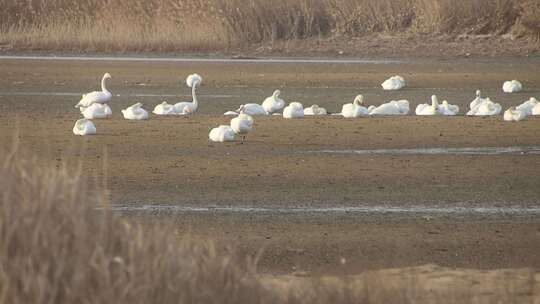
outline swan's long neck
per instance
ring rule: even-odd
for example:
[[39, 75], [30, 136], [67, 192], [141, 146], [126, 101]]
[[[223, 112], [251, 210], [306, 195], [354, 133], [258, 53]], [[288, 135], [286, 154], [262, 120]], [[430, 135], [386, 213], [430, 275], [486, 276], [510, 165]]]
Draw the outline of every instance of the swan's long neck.
[[194, 106], [197, 108], [198, 106], [198, 102], [196, 92], [196, 88], [198, 84], [196, 83], [194, 83], [192, 87], [192, 95], [193, 101], [192, 101]]
[[435, 95], [431, 97], [432, 101], [432, 107], [436, 107], [434, 108], [438, 107], [438, 100], [436, 96]]
[[104, 92], [108, 92], [107, 88], [106, 87], [106, 82], [107, 78], [105, 77], [103, 77], [101, 83], [102, 91]]

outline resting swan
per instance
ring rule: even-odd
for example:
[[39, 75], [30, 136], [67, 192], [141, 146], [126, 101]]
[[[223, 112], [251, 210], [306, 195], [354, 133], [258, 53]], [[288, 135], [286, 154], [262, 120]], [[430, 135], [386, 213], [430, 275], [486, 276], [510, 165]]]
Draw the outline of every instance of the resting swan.
[[436, 95], [432, 95], [431, 100], [431, 104], [420, 104], [416, 107], [415, 114], [421, 116], [431, 116], [440, 115], [439, 109], [439, 105], [438, 100]]
[[237, 134], [241, 135], [242, 144], [244, 141], [246, 136], [251, 130], [253, 126], [253, 118], [249, 115], [244, 113], [244, 110], [242, 105], [239, 110], [240, 110], [240, 114], [236, 117], [231, 120], [230, 125], [233, 131]]
[[520, 105], [516, 107], [516, 109], [521, 111], [525, 112], [526, 115], [532, 115], [533, 108], [538, 104], [539, 104], [539, 102], [536, 98], [532, 97], [530, 99], [524, 102]]
[[364, 99], [363, 95], [357, 95], [354, 100], [353, 103], [349, 103], [342, 106], [342, 108], [341, 115], [346, 118], [356, 118], [362, 116], [366, 116], [370, 115], [368, 109], [361, 105], [364, 103]]
[[381, 85], [384, 91], [385, 90], [399, 90], [403, 88], [406, 84], [404, 78], [398, 75], [396, 75], [384, 81]]
[[503, 87], [503, 92], [508, 93], [513, 93], [522, 91], [522, 85], [519, 81], [515, 80], [510, 80], [512, 81], [508, 81], [504, 82]]
[[167, 101], [163, 101], [162, 103], [158, 105], [154, 108], [153, 113], [157, 115], [173, 115], [175, 114], [175, 110], [173, 105], [167, 103]]
[[504, 121], [520, 121], [526, 118], [527, 116], [527, 114], [523, 111], [516, 109], [516, 107], [511, 107], [505, 111], [503, 117]]
[[301, 103], [297, 102], [291, 102], [288, 106], [284, 108], [283, 113], [283, 117], [287, 119], [300, 118], [304, 117], [304, 111], [303, 106]]
[[407, 100], [400, 100], [396, 101], [391, 101], [387, 103], [381, 105], [377, 107], [371, 105], [368, 109], [370, 115], [406, 115], [410, 112], [409, 103]]
[[88, 107], [95, 103], [107, 103], [112, 99], [112, 94], [107, 90], [106, 85], [106, 80], [113, 78], [109, 73], [105, 73], [101, 81], [101, 85], [102, 91], [96, 91], [83, 95], [81, 100], [79, 102], [74, 108], [84, 107]]
[[272, 114], [279, 111], [285, 107], [285, 102], [283, 99], [279, 98], [280, 92], [281, 94], [280, 90], [275, 90], [272, 96], [268, 97], [263, 101], [262, 106], [264, 109], [268, 114]]
[[264, 107], [258, 104], [254, 103], [249, 103], [247, 104], [241, 105], [239, 109], [235, 112], [240, 113], [241, 108], [243, 112], [245, 114], [256, 116], [259, 115], [268, 115], [268, 113], [264, 108]]
[[144, 109], [142, 107], [142, 103], [139, 102], [131, 106], [126, 109], [122, 110], [122, 113], [125, 119], [130, 120], [144, 120], [148, 119], [148, 112]]
[[467, 113], [467, 115], [472, 116], [490, 116], [499, 115], [502, 109], [500, 104], [492, 102], [490, 98], [486, 98], [484, 102], [479, 105], [478, 106], [475, 111], [472, 110]]
[[174, 105], [174, 110], [177, 115], [193, 114], [197, 111], [198, 107], [198, 102], [196, 94], [196, 90], [198, 86], [202, 84], [202, 77], [197, 74], [192, 74], [187, 77], [186, 82], [187, 85], [192, 88], [192, 98], [193, 98], [192, 102], [179, 102]]
[[304, 109], [304, 115], [311, 116], [323, 115], [327, 115], [327, 110], [324, 108], [320, 107], [316, 104]]
[[220, 125], [219, 127], [215, 128], [212, 129], [209, 134], [209, 139], [213, 142], [223, 142], [234, 141], [235, 133], [231, 127], [227, 125]]
[[470, 111], [466, 114], [469, 115], [475, 115], [471, 113], [475, 113], [478, 109], [478, 107], [487, 99], [482, 98], [480, 89], [479, 91], [478, 89], [476, 92], [476, 98], [471, 101], [470, 106]]
[[93, 104], [86, 108], [80, 107], [81, 112], [85, 119], [101, 119], [106, 118], [110, 116], [112, 116], [112, 111], [110, 107], [106, 104], [94, 103]]
[[440, 104], [438, 108], [441, 115], [448, 116], [454, 116], [458, 114], [459, 112], [459, 106], [457, 105], [452, 105], [447, 102], [449, 101], [443, 100], [442, 104]]
[[96, 129], [94, 124], [88, 119], [84, 118], [76, 121], [76, 122], [73, 129], [73, 133], [76, 135], [80, 135], [82, 136], [87, 135], [91, 135], [96, 134]]

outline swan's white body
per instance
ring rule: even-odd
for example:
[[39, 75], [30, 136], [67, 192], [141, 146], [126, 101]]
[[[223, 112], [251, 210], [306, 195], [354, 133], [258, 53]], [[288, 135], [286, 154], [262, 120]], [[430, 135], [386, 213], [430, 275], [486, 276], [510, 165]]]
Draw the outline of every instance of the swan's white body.
[[492, 102], [489, 98], [486, 98], [485, 101], [477, 106], [473, 112], [472, 108], [467, 114], [467, 115], [472, 116], [493, 116], [498, 115], [500, 114], [502, 109], [500, 104]]
[[187, 85], [192, 88], [192, 102], [179, 102], [174, 105], [174, 110], [177, 115], [193, 114], [197, 111], [198, 107], [198, 102], [196, 94], [196, 90], [198, 86], [202, 84], [202, 77], [197, 74], [192, 74], [187, 77], [186, 82]]
[[439, 105], [438, 108], [440, 114], [446, 116], [454, 116], [458, 114], [459, 112], [459, 106], [450, 104], [445, 100], [443, 100], [442, 104]]
[[[248, 103], [241, 106], [242, 110], [243, 109], [243, 113], [246, 114], [254, 116], [261, 115], [268, 115], [268, 113], [264, 108], [264, 107], [258, 104], [254, 103]], [[240, 108], [235, 112], [240, 112]]]
[[503, 87], [503, 91], [506, 93], [513, 93], [522, 91], [522, 85], [519, 81], [515, 80], [510, 80], [512, 81], [508, 81], [504, 82]]
[[234, 141], [235, 133], [233, 129], [230, 126], [226, 125], [220, 125], [219, 127], [215, 128], [212, 129], [209, 134], [209, 139], [214, 142], [223, 142]]
[[236, 117], [231, 120], [230, 125], [234, 132], [242, 136], [242, 141], [243, 143], [246, 136], [252, 129], [254, 121], [252, 117], [249, 115], [244, 113], [243, 106], [241, 106], [239, 110], [240, 114]]
[[157, 115], [175, 115], [175, 113], [176, 113], [173, 105], [167, 103], [167, 101], [164, 101], [160, 104], [159, 104], [154, 108], [153, 113]]
[[323, 115], [327, 115], [327, 110], [324, 108], [320, 107], [317, 105], [311, 105], [313, 106], [304, 109], [304, 115], [311, 116]]
[[532, 97], [530, 99], [524, 102], [520, 105], [516, 107], [517, 110], [522, 111], [527, 115], [533, 115], [532, 112], [534, 107], [538, 105], [540, 103], [536, 98]]
[[102, 91], [95, 91], [90, 93], [84, 94], [79, 102], [74, 108], [84, 107], [85, 108], [90, 106], [95, 103], [107, 103], [112, 99], [112, 94], [107, 90], [106, 85], [106, 81], [112, 77], [109, 73], [105, 73], [101, 81], [101, 85]]
[[262, 106], [264, 109], [268, 114], [272, 114], [281, 110], [285, 107], [285, 102], [283, 99], [279, 98], [280, 92], [281, 94], [280, 90], [275, 90], [272, 96], [268, 97], [263, 101]]
[[84, 108], [80, 106], [81, 114], [87, 119], [101, 119], [106, 118], [110, 116], [112, 116], [112, 111], [110, 107], [106, 104], [94, 103], [89, 106]]
[[416, 107], [415, 112], [416, 115], [423, 116], [431, 116], [440, 115], [439, 106], [438, 100], [436, 95], [431, 96], [431, 104], [420, 104]]
[[476, 97], [470, 104], [470, 111], [465, 115], [472, 116], [490, 116], [499, 115], [502, 109], [500, 104], [492, 102], [489, 98], [482, 98], [480, 90], [476, 90]]
[[540, 103], [537, 104], [532, 108], [531, 115], [540, 115]]
[[510, 108], [504, 112], [503, 119], [506, 121], [520, 121], [526, 118], [527, 116], [527, 114], [523, 111], [519, 110], [514, 107]]
[[297, 118], [301, 118], [304, 117], [304, 111], [303, 106], [301, 103], [297, 102], [291, 102], [288, 106], [284, 108], [283, 113], [283, 117], [289, 119]]
[[392, 76], [392, 77], [384, 81], [381, 85], [384, 90], [399, 90], [403, 88], [406, 84], [404, 78], [400, 76], [396, 75], [397, 76]]
[[363, 95], [357, 95], [354, 100], [353, 103], [349, 103], [342, 106], [341, 115], [346, 118], [355, 118], [363, 116], [367, 116], [370, 114], [369, 113], [368, 109], [363, 106], [362, 105], [364, 101], [364, 99]]
[[368, 109], [370, 115], [406, 115], [410, 112], [409, 103], [407, 100], [400, 100], [396, 101], [391, 101], [387, 103], [381, 105], [377, 107], [371, 105]]
[[125, 119], [130, 120], [144, 120], [148, 119], [148, 112], [144, 109], [142, 107], [142, 103], [137, 103], [121, 111]]
[[76, 135], [80, 135], [82, 136], [87, 135], [91, 135], [96, 134], [96, 128], [92, 121], [88, 120], [90, 119], [83, 118], [76, 121], [76, 122], [73, 129], [73, 133]]

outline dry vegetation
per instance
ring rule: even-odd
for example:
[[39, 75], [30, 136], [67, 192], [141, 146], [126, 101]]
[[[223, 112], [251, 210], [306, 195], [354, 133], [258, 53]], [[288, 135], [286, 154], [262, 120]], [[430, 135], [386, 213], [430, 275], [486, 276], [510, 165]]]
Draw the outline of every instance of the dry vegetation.
[[94, 190], [101, 187], [88, 187], [79, 170], [71, 170], [69, 166], [51, 166], [41, 163], [38, 158], [26, 156], [15, 146], [11, 151], [0, 152], [0, 187], [2, 195], [0, 199], [0, 303], [267, 303], [492, 303], [496, 301], [507, 303], [533, 302], [540, 287], [540, 276], [532, 269], [496, 271], [462, 271], [439, 268], [431, 265], [415, 268], [389, 270], [342, 278], [298, 278], [286, 276], [267, 276], [256, 273], [255, 260], [239, 256], [233, 248], [214, 245], [212, 241], [189, 238], [189, 234], [161, 224], [154, 223], [142, 225], [134, 220], [118, 217], [107, 209], [106, 192]]
[[490, 34], [497, 35], [508, 33], [535, 40], [540, 39], [540, 1], [534, 0], [334, 0], [327, 1], [307, 0], [279, 0], [275, 1], [257, 0], [150, 0], [133, 2], [128, 0], [86, 0], [80, 1], [54, 0], [34, 1], [0, 0], [0, 44], [17, 49], [73, 50], [90, 51], [207, 51], [240, 48], [257, 43], [331, 37], [356, 37], [374, 33], [428, 35]]

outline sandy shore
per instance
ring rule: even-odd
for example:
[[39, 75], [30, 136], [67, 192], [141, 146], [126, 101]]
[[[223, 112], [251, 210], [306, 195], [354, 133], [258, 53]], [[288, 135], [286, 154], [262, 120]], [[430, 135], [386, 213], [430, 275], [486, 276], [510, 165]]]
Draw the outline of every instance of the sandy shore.
[[[433, 94], [461, 106], [463, 114], [478, 87], [505, 108], [540, 94], [539, 59], [529, 58], [405, 60], [389, 63], [308, 63], [160, 62], [99, 62], [0, 60], [4, 75], [0, 81], [0, 139], [8, 146], [16, 129], [20, 131], [21, 143], [47, 161], [74, 164], [82, 162], [84, 176], [106, 180], [114, 205], [162, 204], [186, 206], [293, 207], [423, 206], [432, 207], [505, 207], [530, 208], [539, 206], [540, 188], [540, 155], [533, 153], [482, 154], [472, 155], [441, 154], [429, 155], [396, 153], [367, 155], [348, 153], [320, 153], [324, 150], [410, 149], [427, 148], [540, 147], [540, 118], [531, 118], [519, 123], [504, 123], [501, 118], [429, 117], [372, 118], [351, 120], [335, 117], [284, 120], [279, 117], [256, 118], [255, 129], [245, 143], [212, 144], [207, 139], [209, 129], [230, 120], [220, 114], [247, 102], [260, 102], [276, 88], [280, 88], [286, 100], [319, 105], [335, 111], [362, 92], [370, 105], [399, 98], [410, 99], [412, 109]], [[235, 243], [244, 251], [254, 253], [265, 247], [260, 266], [267, 272], [357, 273], [363, 270], [434, 263], [450, 267], [486, 268], [539, 267], [540, 221], [537, 214], [507, 215], [346, 214], [341, 215], [224, 213], [158, 213], [158, 217], [136, 214], [147, 220], [172, 220], [195, 234]], [[200, 113], [190, 118], [166, 118], [153, 116], [146, 123], [122, 120], [120, 110], [140, 100], [150, 110], [164, 98], [172, 102], [189, 99], [189, 91], [183, 83], [186, 75], [194, 71], [204, 76]], [[73, 107], [81, 93], [96, 89], [101, 75], [106, 70], [114, 76], [110, 86], [114, 94], [112, 119], [95, 121], [99, 134], [91, 137], [76, 137], [70, 132], [79, 114]], [[408, 79], [409, 87], [400, 92], [383, 92], [378, 86], [385, 78], [400, 73]], [[516, 78], [524, 82], [525, 92], [505, 96], [501, 91], [502, 81]], [[351, 262], [340, 267], [341, 257]]]

